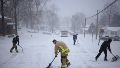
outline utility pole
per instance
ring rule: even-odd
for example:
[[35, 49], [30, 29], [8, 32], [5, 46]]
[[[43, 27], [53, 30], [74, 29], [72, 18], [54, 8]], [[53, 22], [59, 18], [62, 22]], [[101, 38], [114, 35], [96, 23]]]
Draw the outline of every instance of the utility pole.
[[97, 9], [97, 16], [96, 23], [97, 21], [96, 26], [96, 38], [97, 40], [98, 32], [98, 15], [99, 13]]
[[86, 19], [85, 17], [84, 29], [84, 39], [85, 37], [85, 33], [86, 23]]
[[4, 37], [6, 33], [5, 32], [5, 28], [4, 15], [4, 5], [3, 7], [4, 3], [3, 0], [1, 0], [1, 11], [2, 21], [1, 19], [2, 23], [2, 33]]
[[111, 8], [108, 10], [110, 11], [109, 14], [109, 25], [108, 23], [109, 27], [111, 23]]

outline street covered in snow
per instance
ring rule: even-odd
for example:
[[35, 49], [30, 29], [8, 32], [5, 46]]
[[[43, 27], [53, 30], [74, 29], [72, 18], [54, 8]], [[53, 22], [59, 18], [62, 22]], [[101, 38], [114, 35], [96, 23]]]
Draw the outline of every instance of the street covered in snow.
[[[111, 62], [111, 60], [113, 56], [108, 52], [108, 61], [104, 61], [104, 53], [99, 57], [98, 61], [95, 61], [95, 57], [97, 54], [99, 50], [100, 46], [103, 41], [100, 42], [100, 45], [98, 45], [98, 38], [96, 41], [95, 36], [92, 40], [92, 36], [87, 34], [84, 39], [84, 37], [83, 34], [79, 34], [78, 37], [77, 44], [75, 45], [73, 45], [73, 42], [72, 35], [70, 35], [67, 37], [61, 37], [60, 35], [52, 34], [43, 34], [42, 32], [30, 33], [26, 30], [22, 31], [19, 31], [20, 43], [20, 44], [23, 48], [23, 52], [22, 53], [22, 49], [18, 46], [19, 53], [15, 53], [15, 51], [12, 53], [9, 52], [9, 51], [12, 46], [12, 40], [13, 38], [4, 37], [0, 37], [0, 68], [43, 68], [47, 67], [54, 57], [54, 46], [52, 42], [53, 39], [60, 40], [58, 41], [63, 41], [67, 44], [70, 49], [70, 53], [68, 57], [71, 63], [71, 66], [68, 68], [119, 68], [120, 66], [120, 60], [119, 60], [115, 62]], [[115, 55], [119, 55], [120, 57], [120, 42], [118, 41], [112, 41], [111, 46], [112, 51]], [[61, 66], [60, 59], [60, 55], [59, 55], [52, 64], [53, 68], [57, 68]]]

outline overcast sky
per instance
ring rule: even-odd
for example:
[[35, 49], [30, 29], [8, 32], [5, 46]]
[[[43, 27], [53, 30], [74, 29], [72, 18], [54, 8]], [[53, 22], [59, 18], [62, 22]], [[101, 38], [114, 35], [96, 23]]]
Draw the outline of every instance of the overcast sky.
[[[110, 3], [115, 0], [50, 0], [52, 1], [51, 4], [55, 4], [55, 5], [58, 9], [57, 13], [62, 17], [67, 17], [72, 15], [76, 13], [77, 12], [82, 12], [83, 13], [88, 17], [96, 13], [98, 9], [99, 10], [103, 9], [105, 4], [108, 3]], [[108, 2], [109, 1], [111, 2]]]

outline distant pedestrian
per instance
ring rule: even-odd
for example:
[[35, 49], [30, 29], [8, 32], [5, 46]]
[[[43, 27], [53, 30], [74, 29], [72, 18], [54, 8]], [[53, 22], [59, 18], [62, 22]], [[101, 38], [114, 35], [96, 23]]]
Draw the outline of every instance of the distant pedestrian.
[[77, 40], [77, 35], [79, 34], [75, 34], [74, 36], [73, 34], [73, 44], [74, 46]]
[[112, 39], [107, 39], [109, 40], [105, 40], [102, 44], [99, 50], [99, 52], [95, 58], [96, 62], [97, 60], [101, 54], [103, 51], [105, 55], [104, 60], [105, 61], [107, 61], [107, 48], [111, 54], [112, 52], [111, 51], [110, 44], [112, 41]]
[[17, 45], [16, 44], [20, 45], [19, 44], [19, 36], [17, 35], [18, 36], [14, 37], [12, 41], [13, 45], [11, 49], [10, 50], [11, 54], [12, 52], [12, 51], [14, 48], [17, 53], [18, 53]]

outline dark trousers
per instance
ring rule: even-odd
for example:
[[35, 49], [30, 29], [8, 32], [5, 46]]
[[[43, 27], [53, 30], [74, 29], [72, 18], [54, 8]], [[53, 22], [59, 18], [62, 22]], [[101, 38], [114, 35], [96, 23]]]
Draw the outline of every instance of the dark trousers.
[[67, 55], [65, 56], [61, 56], [61, 68], [66, 68], [66, 66], [69, 62], [70, 63], [67, 57]]
[[73, 39], [73, 42], [75, 46], [76, 40], [77, 39]]
[[105, 55], [104, 60], [107, 61], [107, 50], [106, 49], [104, 50], [99, 50], [99, 52], [96, 57], [96, 61], [98, 59], [102, 52], [104, 52]]
[[17, 46], [14, 42], [13, 45], [11, 49], [10, 50], [11, 53], [14, 48], [17, 53], [18, 51]]

